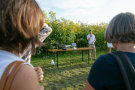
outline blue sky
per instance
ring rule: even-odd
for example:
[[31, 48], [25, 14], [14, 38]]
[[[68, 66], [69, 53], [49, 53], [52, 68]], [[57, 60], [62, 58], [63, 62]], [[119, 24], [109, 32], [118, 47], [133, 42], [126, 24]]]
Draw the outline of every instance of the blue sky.
[[112, 18], [113, 17], [117, 14], [123, 12], [130, 12], [135, 13], [135, 0], [36, 0], [41, 8], [43, 10], [47, 13], [51, 11], [55, 12], [56, 13], [56, 17], [59, 18], [63, 17], [64, 18], [69, 19], [75, 22], [82, 21], [80, 22], [91, 24], [97, 24], [103, 22], [108, 23]]

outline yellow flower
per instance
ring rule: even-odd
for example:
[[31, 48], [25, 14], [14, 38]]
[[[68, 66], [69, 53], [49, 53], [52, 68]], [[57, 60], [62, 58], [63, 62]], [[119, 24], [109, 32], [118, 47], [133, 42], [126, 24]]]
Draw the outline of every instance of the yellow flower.
[[53, 40], [51, 40], [51, 43], [55, 43], [55, 41]]
[[71, 30], [71, 33], [74, 33], [74, 30]]

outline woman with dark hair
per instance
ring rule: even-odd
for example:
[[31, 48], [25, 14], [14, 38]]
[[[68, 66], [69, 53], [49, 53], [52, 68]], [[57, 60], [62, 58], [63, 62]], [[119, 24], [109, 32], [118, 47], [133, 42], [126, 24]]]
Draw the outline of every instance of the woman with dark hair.
[[[29, 47], [31, 47], [31, 51], [33, 55], [35, 51], [35, 47], [44, 45], [39, 39], [39, 33], [42, 29], [44, 24], [44, 17], [42, 12], [35, 0], [1, 0], [0, 3], [0, 46], [0, 79], [3, 80], [4, 71], [5, 71], [10, 64], [16, 61], [23, 62], [24, 60], [19, 57], [24, 56], [25, 52], [24, 51]], [[29, 64], [24, 62], [20, 67], [20, 68], [17, 72], [13, 80], [10, 90], [41, 90], [41, 86], [39, 85], [37, 75], [32, 65]], [[12, 74], [12, 68], [11, 69], [8, 74], [9, 76], [11, 72]], [[0, 86], [2, 85], [3, 81], [1, 81]], [[13, 67], [14, 69], [14, 67], [16, 64]]]
[[[104, 36], [106, 41], [113, 44], [113, 48], [117, 50], [115, 53], [122, 52], [125, 54], [123, 55], [127, 55], [129, 59], [132, 64], [132, 67], [135, 68], [135, 15], [131, 13], [127, 12], [128, 13], [121, 13], [115, 16], [110, 22], [107, 28]], [[88, 77], [86, 87], [85, 85], [85, 90], [95, 90], [93, 89], [100, 90], [126, 90], [126, 86], [124, 83], [124, 81], [121, 72], [117, 63], [115, 59], [112, 55], [108, 54], [106, 54], [98, 57], [98, 58], [93, 65], [90, 71], [90, 73]]]

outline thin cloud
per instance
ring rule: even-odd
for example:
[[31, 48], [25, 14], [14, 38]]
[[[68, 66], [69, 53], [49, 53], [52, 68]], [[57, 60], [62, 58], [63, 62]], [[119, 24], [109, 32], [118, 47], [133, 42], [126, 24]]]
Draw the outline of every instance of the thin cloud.
[[79, 8], [85, 8], [96, 7], [100, 6], [99, 7], [103, 5], [108, 1], [106, 0], [56, 0], [58, 1], [54, 0], [56, 1], [52, 0], [54, 2], [51, 2], [52, 6], [58, 8], [70, 9]]
[[133, 0], [36, 0], [39, 4], [42, 10], [46, 10], [44, 11], [48, 13], [48, 12], [52, 11], [56, 13], [56, 17], [59, 18], [63, 17], [64, 18], [69, 19], [75, 21], [73, 22], [81, 21], [88, 24], [92, 23], [109, 22], [112, 17], [117, 14], [123, 12], [130, 12], [135, 13], [135, 4], [134, 6], [135, 1]]
[[49, 6], [49, 7], [58, 8], [67, 9], [82, 8], [97, 7], [103, 6], [106, 2], [107, 3], [108, 0], [36, 0], [40, 5], [44, 5], [44, 7]]

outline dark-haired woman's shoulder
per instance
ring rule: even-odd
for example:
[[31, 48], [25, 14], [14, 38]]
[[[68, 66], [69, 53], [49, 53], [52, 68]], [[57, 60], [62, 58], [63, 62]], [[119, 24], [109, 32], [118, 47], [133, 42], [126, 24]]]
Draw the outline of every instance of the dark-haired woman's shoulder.
[[94, 64], [102, 64], [100, 65], [105, 64], [115, 64], [116, 63], [114, 59], [111, 55], [107, 54], [106, 54], [99, 56], [95, 62]]
[[90, 71], [90, 73], [88, 77], [88, 81], [92, 87], [96, 89], [97, 90], [104, 90], [106, 88], [113, 88], [115, 90], [123, 88], [122, 83], [123, 85], [122, 80], [122, 79], [120, 75], [120, 72], [116, 63], [112, 56], [108, 54], [104, 54], [106, 55], [102, 55], [98, 57], [98, 58], [93, 65]]

